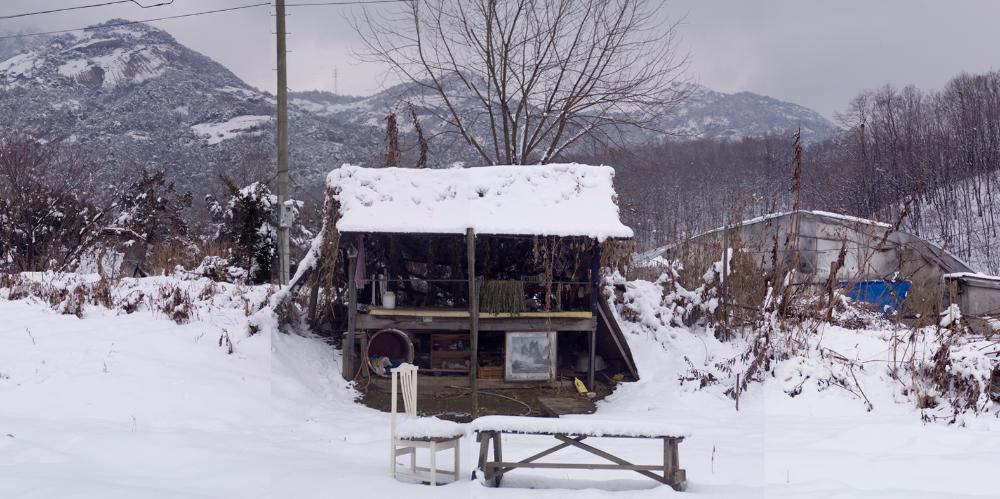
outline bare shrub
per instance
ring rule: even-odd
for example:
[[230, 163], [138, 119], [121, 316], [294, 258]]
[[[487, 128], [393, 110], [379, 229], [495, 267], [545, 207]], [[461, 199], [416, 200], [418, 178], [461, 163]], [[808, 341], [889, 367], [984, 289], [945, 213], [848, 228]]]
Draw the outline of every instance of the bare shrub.
[[192, 300], [190, 295], [187, 291], [176, 285], [165, 285], [160, 288], [158, 299], [153, 305], [157, 307], [159, 311], [178, 324], [185, 324], [191, 321], [195, 312]]
[[115, 303], [115, 307], [123, 311], [127, 314], [132, 314], [139, 310], [145, 301], [146, 297], [145, 293], [140, 289], [135, 289], [126, 294]]
[[219, 339], [219, 347], [225, 349], [228, 355], [234, 354], [234, 348], [230, 338], [227, 330], [223, 329]]
[[76, 155], [70, 155], [62, 148], [24, 136], [0, 136], [0, 269], [19, 271], [36, 271], [63, 268], [79, 257], [80, 253], [93, 245], [99, 236], [99, 227], [108, 213], [107, 207], [97, 205], [87, 191], [87, 176], [93, 170], [85, 160]]

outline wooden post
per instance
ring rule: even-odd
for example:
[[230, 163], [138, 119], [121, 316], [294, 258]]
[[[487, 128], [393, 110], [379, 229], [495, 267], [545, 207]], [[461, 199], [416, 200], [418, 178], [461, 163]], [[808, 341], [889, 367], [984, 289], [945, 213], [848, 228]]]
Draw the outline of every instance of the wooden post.
[[589, 331], [589, 361], [587, 379], [588, 379], [587, 386], [590, 391], [595, 391], [595, 371], [596, 349], [596, 326]]
[[591, 252], [590, 281], [591, 305], [591, 310], [594, 315], [597, 315], [598, 311], [598, 300], [601, 299], [599, 285], [600, 287], [600, 244], [595, 242]]
[[315, 277], [313, 280], [313, 286], [310, 291], [308, 306], [308, 318], [310, 326], [315, 331], [319, 329], [317, 326], [316, 321], [318, 315], [317, 311], [318, 301], [318, 295], [320, 283], [319, 274], [318, 270], [313, 269]]
[[364, 333], [360, 333], [360, 345], [359, 352], [361, 353], [361, 357], [357, 358], [355, 363], [356, 367], [356, 372], [360, 371], [361, 376], [367, 380], [371, 374], [369, 367], [369, 360], [367, 356], [368, 350], [368, 336]]
[[738, 372], [736, 375], [735, 397], [736, 407], [736, 411], [739, 412], [739, 401], [741, 388], [740, 379], [740, 375]]
[[348, 268], [347, 285], [348, 297], [347, 330], [346, 339], [343, 345], [344, 373], [345, 379], [353, 379], [355, 372], [354, 354], [355, 338], [355, 329], [357, 309], [357, 292], [355, 279], [358, 253], [353, 246], [348, 249]]
[[[603, 299], [600, 295], [599, 285], [600, 281], [600, 269], [601, 247], [599, 243], [595, 243], [592, 251], [591, 260], [590, 278], [591, 296], [591, 310], [593, 314], [597, 315], [598, 300]], [[596, 349], [596, 324], [595, 327], [589, 331], [589, 361], [587, 379], [587, 386], [590, 391], [595, 391], [595, 373]]]
[[479, 414], [478, 393], [478, 333], [479, 323], [478, 279], [476, 275], [475, 242], [475, 233], [473, 228], [467, 228], [466, 235], [469, 296], [468, 300], [470, 320], [470, 382], [472, 393], [473, 410], [472, 414], [475, 419]]
[[729, 324], [728, 319], [729, 313], [727, 304], [728, 300], [729, 272], [729, 247], [730, 241], [728, 227], [725, 223], [723, 231], [723, 253], [721, 285], [722, 311], [723, 316], [722, 320], [723, 338], [729, 340]]
[[286, 50], [286, 27], [285, 0], [276, 0], [275, 5], [276, 18], [277, 82], [277, 167], [278, 212], [279, 264], [279, 283], [283, 286], [288, 284], [290, 267], [289, 260], [289, 228], [292, 220], [288, 220], [286, 202], [289, 198], [288, 190], [289, 186], [289, 147], [288, 96]]

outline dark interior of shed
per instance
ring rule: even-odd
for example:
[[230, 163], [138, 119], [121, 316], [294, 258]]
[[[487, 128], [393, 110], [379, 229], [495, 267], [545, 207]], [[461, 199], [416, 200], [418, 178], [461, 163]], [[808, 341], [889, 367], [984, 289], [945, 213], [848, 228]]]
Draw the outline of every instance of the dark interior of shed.
[[[483, 279], [480, 291], [480, 311], [487, 313], [514, 313], [529, 311], [590, 310], [590, 275], [597, 244], [589, 238], [575, 238], [479, 235], [475, 243], [476, 275]], [[400, 308], [468, 308], [468, 274], [466, 238], [461, 235], [384, 234], [353, 235], [344, 239], [364, 250], [359, 252], [357, 274], [359, 281], [358, 302], [363, 305], [382, 306], [385, 292], [394, 294], [394, 306]]]

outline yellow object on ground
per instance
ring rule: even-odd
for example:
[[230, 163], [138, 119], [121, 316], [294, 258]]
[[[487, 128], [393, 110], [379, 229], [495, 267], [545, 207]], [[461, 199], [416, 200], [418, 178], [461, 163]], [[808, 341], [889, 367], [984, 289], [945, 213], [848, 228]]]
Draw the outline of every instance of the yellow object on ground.
[[575, 377], [574, 380], [574, 384], [576, 388], [581, 395], [586, 395], [588, 392], [588, 390], [584, 384], [580, 379]]

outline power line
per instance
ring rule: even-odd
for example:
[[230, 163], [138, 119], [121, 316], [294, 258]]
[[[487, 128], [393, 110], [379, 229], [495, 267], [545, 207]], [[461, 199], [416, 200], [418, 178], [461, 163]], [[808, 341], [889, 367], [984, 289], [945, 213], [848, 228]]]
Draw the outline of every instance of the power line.
[[170, 16], [134, 21], [123, 22], [103, 25], [52, 31], [0, 36], [0, 40], [14, 38], [47, 35], [65, 33], [84, 30], [94, 28], [111, 28], [152, 22], [191, 17], [209, 14], [221, 13], [271, 5], [270, 1], [260, 3], [213, 10], [196, 12], [185, 14]]
[[175, 0], [164, 1], [151, 5], [142, 5], [136, 0], [116, 0], [99, 3], [39, 11], [36, 11], [10, 15], [0, 16], [0, 20], [10, 19], [69, 11], [108, 6], [117, 4], [130, 3], [134, 4], [144, 9], [168, 5], [172, 4]]
[[324, 6], [347, 5], [360, 5], [369, 4], [392, 3], [411, 3], [417, 0], [355, 0], [351, 1], [338, 1], [316, 2], [294, 3], [286, 4], [286, 7], [313, 6]]

